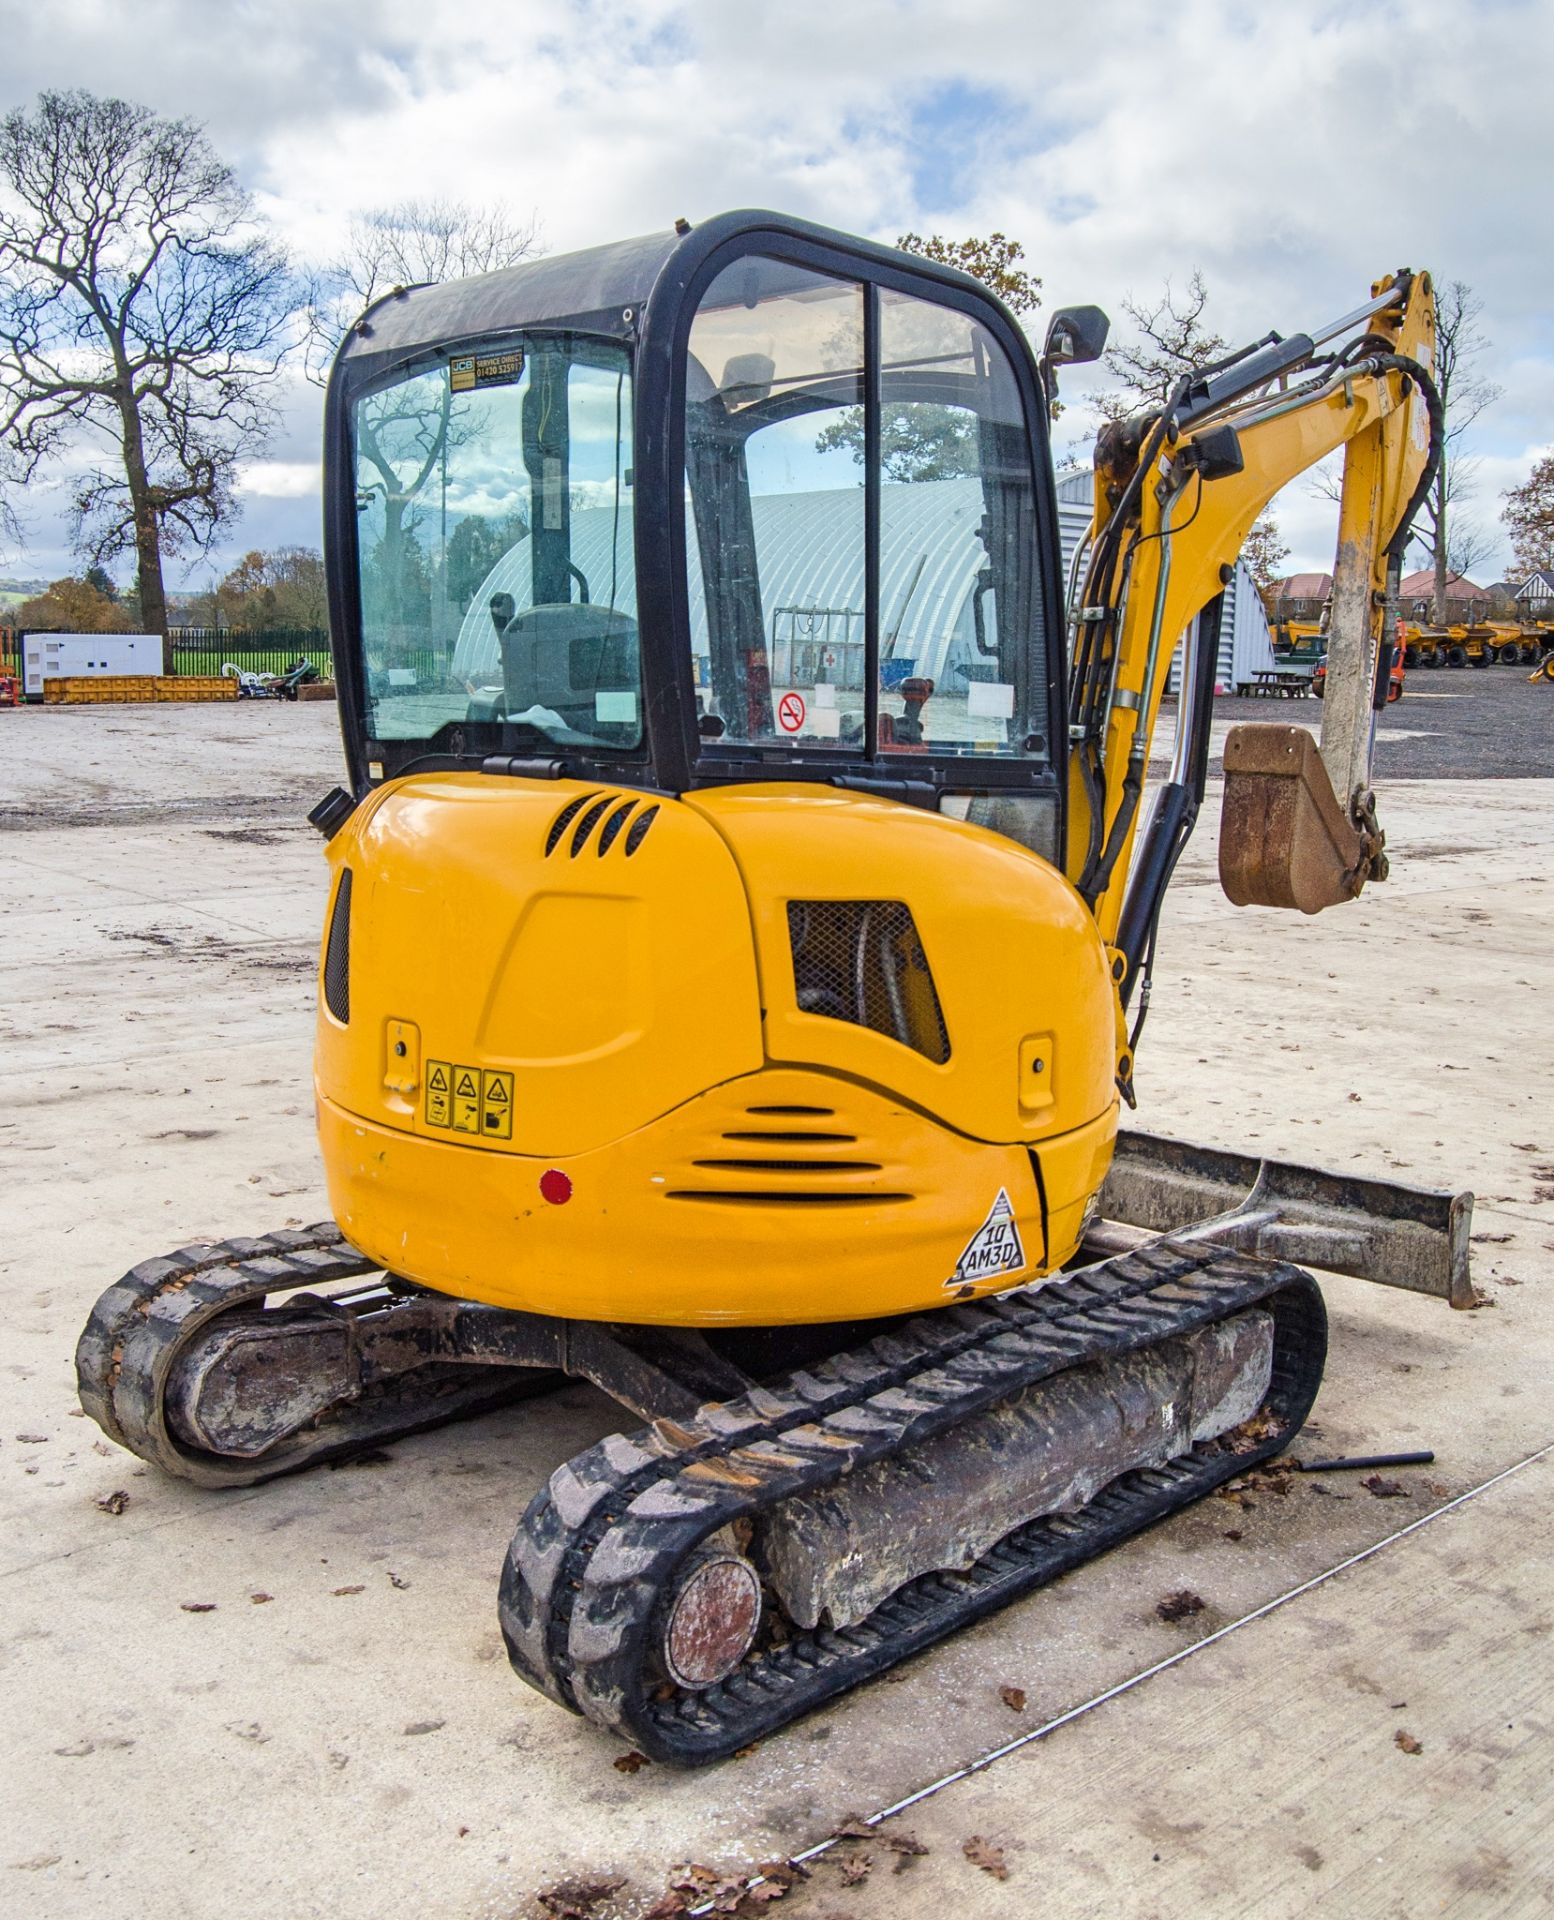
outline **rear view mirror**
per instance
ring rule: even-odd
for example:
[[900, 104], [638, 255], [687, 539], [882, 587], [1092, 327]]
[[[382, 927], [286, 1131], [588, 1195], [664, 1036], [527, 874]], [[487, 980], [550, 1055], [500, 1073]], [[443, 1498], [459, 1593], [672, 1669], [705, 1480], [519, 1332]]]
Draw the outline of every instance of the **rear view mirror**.
[[1040, 363], [1042, 380], [1049, 401], [1055, 403], [1059, 368], [1065, 365], [1093, 362], [1101, 358], [1109, 332], [1109, 320], [1104, 311], [1092, 305], [1060, 309], [1050, 322]]
[[1092, 305], [1060, 309], [1050, 321], [1043, 353], [1043, 361], [1054, 366], [1095, 362], [1102, 356], [1109, 333], [1109, 319], [1103, 310]]

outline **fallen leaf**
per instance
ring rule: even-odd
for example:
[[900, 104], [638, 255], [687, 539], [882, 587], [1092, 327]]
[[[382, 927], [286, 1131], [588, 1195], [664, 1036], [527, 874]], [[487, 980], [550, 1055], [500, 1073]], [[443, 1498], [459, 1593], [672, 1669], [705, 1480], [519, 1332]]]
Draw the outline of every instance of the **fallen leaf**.
[[644, 1916], [644, 1920], [673, 1920], [687, 1911], [689, 1902], [684, 1893], [674, 1889], [668, 1889]]
[[407, 1724], [403, 1730], [404, 1736], [417, 1736], [426, 1735], [441, 1730], [446, 1724], [443, 1719], [417, 1721]]
[[768, 1878], [745, 1890], [741, 1905], [752, 1905], [757, 1908], [786, 1897], [788, 1887]]
[[873, 1857], [867, 1854], [859, 1854], [842, 1859], [839, 1864], [839, 1877], [842, 1885], [859, 1885], [868, 1878], [873, 1868]]
[[249, 1595], [251, 1604], [258, 1605], [267, 1604], [273, 1602], [273, 1595], [263, 1591], [255, 1591]]
[[1434, 1498], [1447, 1498], [1450, 1493], [1450, 1488], [1442, 1482], [1432, 1480], [1425, 1483], [1427, 1490]]
[[47, 1443], [48, 1439], [46, 1435], [27, 1432], [19, 1432], [14, 1436], [18, 1443], [34, 1445]]
[[1223, 1532], [1223, 1537], [1228, 1540], [1234, 1542], [1239, 1542], [1243, 1537], [1243, 1532], [1239, 1529], [1228, 1529]]
[[1023, 1689], [1009, 1685], [1000, 1686], [1000, 1698], [1006, 1706], [1016, 1713], [1022, 1713], [1026, 1710], [1027, 1697]]
[[1418, 1755], [1423, 1751], [1422, 1744], [1410, 1732], [1400, 1728], [1394, 1735], [1394, 1744], [1405, 1753], [1411, 1755]]
[[332, 1597], [346, 1597], [362, 1593], [366, 1589], [360, 1584], [345, 1586], [332, 1590]]
[[836, 1838], [870, 1839], [874, 1837], [875, 1828], [861, 1816], [849, 1814], [835, 1830]]
[[457, 1830], [457, 1837], [463, 1838], [468, 1836], [471, 1830], [468, 1826], [460, 1826]]
[[929, 1848], [917, 1840], [916, 1836], [908, 1832], [903, 1831], [883, 1836], [883, 1845], [897, 1856], [894, 1871], [898, 1873], [907, 1870], [915, 1859], [929, 1854]]
[[396, 1573], [388, 1572], [388, 1579], [394, 1588], [400, 1590], [408, 1590], [410, 1583]]
[[1373, 1474], [1362, 1480], [1361, 1485], [1377, 1498], [1410, 1497], [1409, 1490], [1399, 1481], [1389, 1480], [1378, 1474]]
[[769, 1881], [785, 1890], [810, 1877], [808, 1869], [786, 1859], [760, 1863], [758, 1871]]
[[616, 1771], [629, 1775], [634, 1774], [649, 1763], [647, 1757], [641, 1753], [634, 1750], [613, 1759], [612, 1764]]
[[1205, 1606], [1204, 1600], [1191, 1590], [1183, 1589], [1169, 1594], [1157, 1604], [1155, 1611], [1161, 1620], [1168, 1623], [1175, 1623], [1203, 1611]]
[[106, 1513], [116, 1516], [121, 1515], [126, 1509], [129, 1503], [129, 1494], [121, 1489], [97, 1498], [95, 1503], [98, 1508]]
[[623, 1877], [600, 1881], [564, 1880], [537, 1894], [538, 1902], [557, 1920], [586, 1920], [593, 1908], [625, 1884]]
[[202, 1602], [186, 1602], [180, 1604], [180, 1610], [191, 1613], [207, 1613], [216, 1610], [216, 1603]]
[[1004, 1857], [1003, 1850], [979, 1835], [974, 1835], [963, 1844], [962, 1852], [968, 1861], [1000, 1881], [1008, 1880], [1009, 1873]]

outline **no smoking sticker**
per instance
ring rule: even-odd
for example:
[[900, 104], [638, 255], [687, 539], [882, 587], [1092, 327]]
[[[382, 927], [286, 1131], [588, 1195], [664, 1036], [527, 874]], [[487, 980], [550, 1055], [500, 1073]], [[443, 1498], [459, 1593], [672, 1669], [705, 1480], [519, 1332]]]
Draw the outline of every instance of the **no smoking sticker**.
[[789, 692], [782, 696], [778, 705], [777, 716], [780, 727], [786, 732], [797, 733], [803, 726], [807, 709], [803, 698], [797, 693]]

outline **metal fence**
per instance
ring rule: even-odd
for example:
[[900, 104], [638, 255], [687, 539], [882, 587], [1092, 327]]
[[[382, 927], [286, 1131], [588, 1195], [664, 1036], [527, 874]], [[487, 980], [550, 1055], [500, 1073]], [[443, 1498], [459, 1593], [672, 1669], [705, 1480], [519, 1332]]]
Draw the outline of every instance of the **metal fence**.
[[[324, 679], [333, 679], [332, 648], [327, 630], [312, 628], [254, 630], [175, 627], [169, 630], [173, 654], [173, 672], [178, 675], [217, 676], [228, 662], [252, 673], [285, 673], [301, 657], [306, 657]], [[20, 637], [14, 629], [0, 627], [0, 675], [22, 676]]]
[[333, 679], [333, 661], [329, 635], [326, 630], [309, 628], [263, 630], [175, 627], [168, 630], [173, 649], [173, 672], [182, 675], [219, 675], [227, 662], [253, 673], [285, 673], [299, 658], [306, 657], [324, 679]]

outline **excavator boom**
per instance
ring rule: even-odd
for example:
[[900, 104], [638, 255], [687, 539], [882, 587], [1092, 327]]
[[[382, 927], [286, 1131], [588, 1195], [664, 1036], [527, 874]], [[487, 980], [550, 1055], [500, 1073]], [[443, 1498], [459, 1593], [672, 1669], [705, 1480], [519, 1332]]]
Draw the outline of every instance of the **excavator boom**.
[[[1428, 275], [1401, 272], [1377, 283], [1366, 306], [1312, 335], [1268, 339], [1204, 372], [1183, 377], [1163, 409], [1106, 429], [1096, 450], [1095, 507], [1082, 590], [1072, 609], [1069, 873], [1124, 962], [1123, 985], [1130, 986], [1153, 928], [1165, 882], [1202, 793], [1220, 590], [1254, 523], [1281, 487], [1341, 447], [1345, 456], [1320, 758], [1301, 728], [1236, 728], [1225, 752], [1227, 791], [1221, 874], [1235, 903], [1296, 906], [1310, 912], [1352, 896], [1385, 869], [1369, 791], [1375, 712], [1386, 692], [1381, 650], [1411, 518], [1440, 456], [1441, 419], [1434, 387], [1434, 299]], [[1199, 617], [1182, 682], [1177, 767], [1154, 812], [1169, 834], [1146, 836], [1147, 859], [1133, 860], [1147, 767], [1176, 640]], [[1197, 793], [1172, 793], [1195, 768]]]

